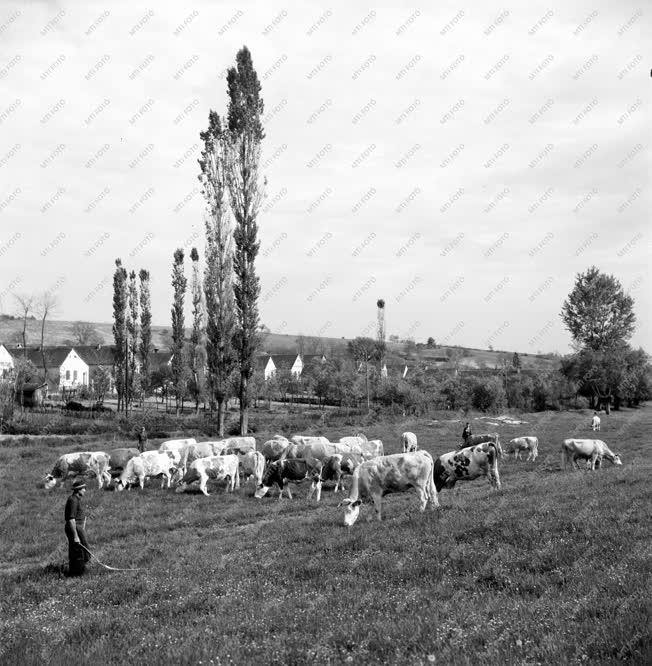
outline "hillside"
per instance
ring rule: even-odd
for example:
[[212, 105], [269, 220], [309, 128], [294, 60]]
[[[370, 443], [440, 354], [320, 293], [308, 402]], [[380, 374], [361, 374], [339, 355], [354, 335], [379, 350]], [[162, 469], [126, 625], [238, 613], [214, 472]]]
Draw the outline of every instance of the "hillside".
[[[441, 358], [445, 356], [448, 349], [458, 349], [467, 354], [460, 361], [461, 365], [469, 367], [493, 367], [497, 365], [501, 354], [511, 355], [512, 351], [469, 349], [453, 346], [433, 348], [420, 347], [410, 353], [406, 343], [387, 342], [388, 358], [397, 362], [401, 360], [415, 361]], [[262, 347], [263, 351], [273, 354], [294, 353], [298, 351], [298, 337], [304, 337], [304, 353], [316, 353], [323, 350], [327, 355], [332, 354], [338, 355], [346, 353], [348, 338], [300, 336], [296, 334], [269, 333], [265, 335]], [[75, 340], [74, 328], [75, 322], [54, 320], [46, 322], [45, 342], [46, 346], [74, 344]], [[13, 346], [22, 340], [22, 321], [0, 314], [0, 344]], [[169, 349], [171, 342], [171, 327], [152, 326], [152, 348]], [[93, 322], [91, 325], [101, 344], [109, 345], [113, 343], [112, 323]], [[519, 353], [523, 367], [549, 367], [556, 362], [546, 357], [529, 354]], [[40, 342], [40, 322], [36, 320], [28, 320], [27, 335], [27, 345], [36, 347]]]

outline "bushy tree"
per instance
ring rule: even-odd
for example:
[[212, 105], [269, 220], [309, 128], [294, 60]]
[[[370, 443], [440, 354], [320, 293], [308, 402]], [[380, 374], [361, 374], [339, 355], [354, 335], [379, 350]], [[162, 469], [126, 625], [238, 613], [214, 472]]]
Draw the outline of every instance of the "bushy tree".
[[145, 394], [149, 391], [150, 383], [150, 371], [151, 331], [152, 314], [151, 313], [151, 298], [150, 275], [148, 270], [141, 269], [139, 273], [140, 285], [140, 344], [139, 349], [141, 364], [141, 380]]
[[614, 276], [601, 273], [597, 267], [593, 266], [585, 272], [577, 275], [574, 287], [562, 307], [561, 317], [576, 343], [584, 348], [599, 351], [611, 348], [629, 339], [634, 332], [636, 318], [633, 310], [634, 302], [632, 297], [625, 293], [620, 283]]
[[116, 385], [116, 389], [118, 396], [118, 412], [122, 409], [126, 409], [125, 393], [126, 389], [125, 376], [127, 353], [127, 330], [126, 326], [127, 318], [128, 293], [127, 288], [127, 272], [119, 258], [115, 262], [116, 268], [113, 279], [113, 331], [115, 347], [114, 356], [114, 362]]
[[499, 409], [506, 407], [506, 396], [502, 380], [497, 377], [488, 377], [476, 381], [472, 389], [472, 406], [477, 409], [484, 411]]
[[172, 274], [172, 283], [174, 295], [173, 305], [171, 310], [172, 322], [173, 353], [172, 362], [172, 372], [175, 389], [176, 414], [179, 414], [180, 406], [187, 393], [187, 366], [184, 339], [184, 301], [187, 284], [187, 280], [184, 274], [184, 254], [183, 249], [179, 248], [174, 252], [174, 258]]

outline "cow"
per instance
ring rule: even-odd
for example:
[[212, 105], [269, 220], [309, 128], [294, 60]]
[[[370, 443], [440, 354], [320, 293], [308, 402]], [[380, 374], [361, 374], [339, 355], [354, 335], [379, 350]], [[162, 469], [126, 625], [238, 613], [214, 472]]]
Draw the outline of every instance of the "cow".
[[355, 469], [349, 496], [339, 504], [345, 506], [344, 524], [350, 528], [358, 519], [362, 496], [370, 496], [374, 503], [377, 519], [382, 521], [382, 497], [388, 493], [405, 491], [412, 487], [417, 491], [420, 503], [420, 511], [424, 511], [430, 500], [432, 510], [439, 507], [437, 492], [433, 479], [433, 471], [434, 465], [432, 456], [426, 451], [394, 454], [365, 461]]
[[225, 452], [228, 454], [232, 454], [236, 455], [240, 454], [244, 454], [250, 451], [256, 451], [256, 441], [254, 437], [250, 436], [239, 436], [237, 437], [230, 437], [226, 439], [226, 447]]
[[161, 488], [167, 483], [167, 488], [170, 487], [171, 478], [177, 468], [175, 457], [171, 452], [145, 451], [139, 455], [131, 458], [117, 480], [115, 487], [115, 491], [121, 491], [132, 484], [137, 481], [142, 490], [144, 487], [144, 483], [146, 478], [161, 476]]
[[369, 440], [367, 438], [363, 433], [359, 433], [354, 436], [349, 436], [341, 437], [339, 441], [340, 443], [345, 444], [353, 448], [358, 447]]
[[176, 490], [177, 493], [184, 492], [191, 483], [199, 481], [199, 488], [204, 495], [208, 496], [207, 485], [209, 478], [219, 481], [227, 478], [227, 485], [224, 492], [234, 492], [235, 489], [240, 487], [239, 480], [239, 463], [238, 456], [234, 454], [227, 454], [225, 455], [211, 456], [195, 460], [190, 464], [179, 485]]
[[99, 490], [102, 488], [105, 482], [109, 484], [111, 480], [109, 472], [109, 456], [104, 452], [99, 451], [97, 452], [82, 452], [65, 454], [59, 457], [52, 470], [45, 478], [44, 487], [47, 491], [54, 488], [59, 479], [62, 484], [69, 478], [86, 475], [96, 476]]
[[293, 442], [288, 448], [284, 457], [286, 459], [315, 458], [323, 462], [332, 455], [339, 454], [351, 453], [351, 447], [347, 444], [339, 442], [331, 442], [324, 437], [306, 437], [303, 442]]
[[458, 445], [458, 450], [460, 450], [472, 446], [489, 442], [494, 443], [496, 452], [499, 458], [502, 457], [503, 452], [498, 433], [484, 433], [486, 434], [469, 435], [465, 441]]
[[378, 439], [369, 440], [360, 446], [360, 454], [366, 459], [370, 459], [384, 455], [384, 449], [383, 445], [382, 440]]
[[336, 482], [334, 492], [337, 493], [339, 488], [344, 489], [343, 479], [344, 475], [352, 475], [357, 467], [366, 459], [363, 455], [355, 453], [346, 453], [344, 454], [335, 454], [327, 458], [323, 464], [322, 481], [328, 481], [333, 480]]
[[130, 459], [141, 454], [137, 448], [118, 448], [109, 451], [109, 472], [112, 478], [113, 477], [119, 476]]
[[615, 465], [623, 465], [619, 455], [612, 452], [603, 440], [579, 439], [574, 439], [570, 438], [563, 441], [561, 449], [561, 462], [562, 470], [565, 470], [568, 462], [575, 468], [579, 469], [577, 459], [583, 459], [588, 460], [588, 468], [593, 471], [601, 466], [602, 459], [605, 458]]
[[418, 450], [417, 436], [412, 432], [407, 431], [402, 433], [401, 437], [403, 453], [413, 452]]
[[182, 463], [185, 449], [189, 446], [196, 445], [197, 441], [193, 438], [185, 438], [187, 439], [168, 440], [163, 442], [159, 447], [158, 452], [165, 453], [169, 452], [174, 459], [176, 465], [181, 467], [181, 468], [185, 473], [185, 468], [183, 468]]
[[191, 463], [195, 460], [206, 457], [220, 455], [226, 452], [227, 446], [227, 440], [219, 440], [215, 441], [209, 441], [190, 444], [184, 447], [181, 453], [181, 459], [179, 465], [180, 469], [186, 470]]
[[520, 453], [527, 451], [528, 455], [526, 461], [535, 461], [538, 455], [538, 438], [533, 436], [524, 436], [511, 439], [507, 446], [506, 454], [514, 453], [514, 460], [519, 460]]
[[308, 496], [309, 500], [316, 489], [316, 501], [320, 501], [321, 491], [321, 477], [323, 466], [321, 461], [314, 458], [304, 458], [302, 459], [284, 459], [271, 463], [265, 471], [261, 483], [256, 490], [254, 496], [260, 500], [269, 490], [275, 482], [280, 489], [279, 500], [283, 497], [283, 490], [287, 491], [288, 497], [291, 501], [292, 497], [290, 488], [286, 481], [298, 482], [308, 478], [312, 481]]
[[591, 421], [591, 426], [593, 431], [600, 431], [601, 429], [601, 422], [600, 417], [595, 414], [594, 414]]
[[245, 482], [249, 477], [253, 477], [255, 482], [255, 487], [258, 487], [262, 482], [265, 466], [265, 456], [259, 451], [250, 451], [244, 454], [238, 455], [241, 473], [242, 472]]
[[291, 444], [287, 438], [279, 436], [274, 436], [274, 438], [265, 442], [262, 446], [260, 450], [266, 461], [270, 462], [275, 461], [286, 455]]
[[472, 480], [485, 475], [494, 489], [500, 490], [501, 486], [497, 462], [498, 454], [495, 444], [491, 442], [484, 443], [467, 447], [460, 450], [448, 452], [440, 456], [435, 460], [434, 471], [434, 481], [438, 492], [443, 488], [453, 488], [456, 482], [462, 480]]

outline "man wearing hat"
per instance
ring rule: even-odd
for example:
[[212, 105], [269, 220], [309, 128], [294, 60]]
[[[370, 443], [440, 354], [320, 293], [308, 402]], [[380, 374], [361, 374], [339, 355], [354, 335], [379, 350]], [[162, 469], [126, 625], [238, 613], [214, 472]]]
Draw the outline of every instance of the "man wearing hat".
[[86, 483], [80, 479], [73, 482], [72, 493], [65, 504], [65, 531], [68, 541], [69, 563], [69, 576], [78, 576], [83, 574], [87, 563], [90, 559], [90, 553], [84, 548], [88, 548], [85, 532], [85, 514], [82, 499], [86, 491]]

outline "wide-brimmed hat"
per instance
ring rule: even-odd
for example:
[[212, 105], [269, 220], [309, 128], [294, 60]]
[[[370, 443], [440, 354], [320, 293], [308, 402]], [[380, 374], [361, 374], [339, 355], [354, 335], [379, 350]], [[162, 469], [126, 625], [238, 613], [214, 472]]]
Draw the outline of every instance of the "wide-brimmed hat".
[[72, 486], [72, 490], [74, 491], [79, 490], [86, 487], [86, 483], [82, 480], [75, 480]]

